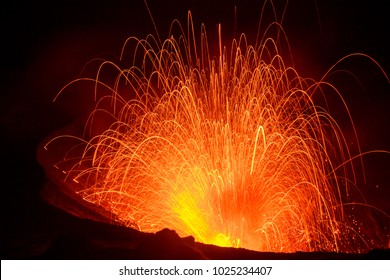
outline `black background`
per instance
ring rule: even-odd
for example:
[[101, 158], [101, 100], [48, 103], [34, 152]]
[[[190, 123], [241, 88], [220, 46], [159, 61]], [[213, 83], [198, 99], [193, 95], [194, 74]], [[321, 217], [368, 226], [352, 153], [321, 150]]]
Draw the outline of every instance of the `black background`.
[[[76, 102], [52, 102], [53, 98], [66, 83], [78, 77], [87, 62], [97, 57], [116, 60], [126, 37], [133, 36], [144, 38], [148, 33], [156, 34], [143, 0], [125, 1], [59, 1], [2, 2], [0, 12], [1, 51], [0, 68], [0, 91], [1, 175], [1, 205], [2, 209], [1, 250], [2, 258], [29, 258], [42, 253], [53, 235], [68, 227], [71, 217], [45, 204], [38, 195], [45, 181], [45, 173], [36, 160], [36, 149], [42, 139], [55, 130], [72, 122], [81, 109]], [[368, 54], [380, 64], [386, 72], [390, 73], [389, 17], [386, 1], [355, 1], [293, 0], [288, 3], [283, 26], [289, 40], [296, 69], [304, 76], [319, 79], [333, 64], [346, 55], [357, 52]], [[357, 92], [356, 86], [351, 90], [348, 83], [340, 84], [344, 89], [343, 96], [350, 107], [351, 113], [354, 118], [363, 150], [383, 149], [390, 150], [390, 86], [378, 68], [366, 59], [359, 58], [343, 63], [339, 67], [355, 73], [365, 89]], [[210, 37], [215, 36], [217, 23], [222, 23], [223, 36], [227, 41], [243, 31], [254, 43], [263, 1], [188, 1], [147, 1], [162, 39], [167, 35], [170, 22], [176, 18], [185, 23], [188, 9], [192, 11], [195, 26], [205, 23]], [[390, 155], [378, 155], [365, 157], [367, 169], [367, 183], [362, 186], [362, 190], [370, 203], [390, 213]], [[285, 5], [275, 0], [279, 19]], [[264, 13], [265, 21], [272, 19], [270, 4]], [[237, 17], [233, 16], [236, 5]]]

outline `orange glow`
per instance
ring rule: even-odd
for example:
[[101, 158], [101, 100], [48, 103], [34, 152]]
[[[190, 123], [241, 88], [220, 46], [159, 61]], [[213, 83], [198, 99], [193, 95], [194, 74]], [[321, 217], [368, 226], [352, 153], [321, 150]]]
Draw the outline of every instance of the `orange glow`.
[[[223, 246], [243, 247], [255, 250], [281, 252], [312, 251], [359, 252], [371, 248], [374, 244], [345, 209], [346, 199], [350, 192], [356, 191], [354, 157], [340, 128], [329, 112], [314, 101], [317, 97], [325, 99], [328, 94], [339, 96], [340, 102], [344, 102], [338, 90], [324, 80], [317, 81], [300, 77], [294, 68], [285, 65], [275, 41], [270, 37], [257, 46], [248, 45], [245, 35], [225, 48], [220, 37], [218, 55], [214, 57], [210, 54], [205, 31], [202, 27], [200, 43], [196, 43], [191, 19], [187, 33], [177, 37], [171, 36], [161, 44], [152, 35], [143, 40], [130, 37], [123, 48], [122, 63], [127, 50], [132, 47], [134, 60], [128, 68], [122, 68], [109, 61], [101, 65], [95, 78], [80, 79], [71, 83], [87, 80], [95, 84], [95, 108], [88, 119], [83, 137], [62, 135], [51, 140], [46, 146], [50, 153], [50, 146], [64, 138], [80, 141], [55, 166], [64, 173], [66, 182], [72, 181], [71, 189], [86, 201], [101, 207], [112, 214], [112, 219], [120, 224], [147, 232], [155, 232], [164, 228], [174, 229], [181, 236], [193, 235], [196, 241]], [[110, 83], [100, 74], [108, 68], [117, 73], [117, 77]], [[345, 113], [353, 129], [353, 123], [345, 105]]]

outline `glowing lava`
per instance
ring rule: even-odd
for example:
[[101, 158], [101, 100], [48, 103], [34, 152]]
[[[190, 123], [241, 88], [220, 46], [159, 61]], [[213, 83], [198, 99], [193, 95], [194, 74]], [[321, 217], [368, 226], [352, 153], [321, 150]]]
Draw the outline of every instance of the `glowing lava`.
[[[324, 98], [329, 93], [339, 95], [335, 88], [323, 80], [319, 82], [303, 78], [291, 67], [285, 65], [274, 40], [268, 38], [257, 46], [250, 46], [244, 35], [227, 49], [219, 38], [218, 56], [211, 56], [203, 27], [199, 44], [195, 43], [193, 31], [177, 37], [172, 35], [162, 43], [150, 35], [144, 40], [130, 38], [124, 46], [122, 56], [132, 47], [134, 59], [128, 68], [122, 68], [110, 62], [103, 62], [96, 77], [77, 80], [89, 80], [95, 84], [96, 107], [89, 117], [82, 137], [65, 135], [53, 138], [46, 146], [47, 150], [62, 139], [77, 140], [78, 144], [65, 153], [56, 167], [66, 174], [64, 185], [83, 199], [108, 211], [117, 223], [147, 232], [155, 232], [164, 228], [174, 229], [182, 236], [193, 235], [196, 241], [224, 246], [242, 247], [263, 251], [343, 251], [348, 252], [366, 250], [374, 246], [343, 206], [349, 193], [355, 189], [354, 167], [351, 153], [343, 132], [327, 110], [314, 102], [314, 97]], [[110, 83], [103, 79], [101, 73], [107, 69], [116, 70], [117, 76]], [[188, 30], [194, 30], [191, 22]], [[344, 113], [349, 117], [348, 107]]]

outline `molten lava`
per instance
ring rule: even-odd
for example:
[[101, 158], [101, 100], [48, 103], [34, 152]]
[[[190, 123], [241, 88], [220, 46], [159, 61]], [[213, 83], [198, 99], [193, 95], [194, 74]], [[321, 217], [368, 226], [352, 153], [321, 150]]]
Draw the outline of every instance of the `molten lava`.
[[[196, 241], [224, 246], [244, 247], [255, 250], [280, 252], [311, 251], [359, 252], [375, 247], [378, 241], [367, 235], [362, 227], [345, 207], [351, 192], [356, 191], [354, 157], [338, 124], [324, 106], [315, 103], [317, 97], [325, 99], [330, 94], [342, 97], [335, 87], [323, 80], [317, 81], [300, 77], [293, 67], [286, 66], [274, 40], [270, 38], [255, 46], [249, 45], [244, 35], [228, 47], [223, 47], [221, 37], [216, 57], [210, 54], [204, 29], [202, 29], [200, 43], [195, 42], [193, 32], [172, 36], [162, 42], [151, 36], [144, 39], [129, 38], [123, 48], [121, 65], [126, 64], [124, 57], [127, 49], [132, 49], [130, 67], [120, 67], [111, 62], [105, 62], [99, 67], [96, 77], [76, 80], [71, 84], [86, 80], [94, 83], [95, 107], [86, 121], [84, 135], [61, 135], [53, 138], [45, 146], [48, 154], [56, 143], [75, 142], [69, 150], [63, 151], [56, 166], [64, 175], [63, 187], [84, 200], [105, 210], [116, 223], [147, 232], [155, 232], [165, 228], [174, 229], [181, 236], [193, 235]], [[108, 69], [118, 74], [111, 82], [101, 74]], [[345, 105], [345, 113], [353, 129], [353, 123]]]

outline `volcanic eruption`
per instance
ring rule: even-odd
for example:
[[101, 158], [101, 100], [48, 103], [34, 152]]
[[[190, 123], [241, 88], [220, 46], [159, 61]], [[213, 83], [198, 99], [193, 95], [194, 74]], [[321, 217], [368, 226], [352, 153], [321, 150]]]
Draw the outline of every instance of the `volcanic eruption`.
[[[371, 210], [360, 194], [356, 178], [364, 169], [361, 157], [365, 154], [359, 147], [351, 149], [349, 140], [327, 106], [327, 99], [331, 96], [338, 99], [353, 135], [353, 142], [359, 143], [352, 118], [340, 91], [327, 80], [328, 71], [319, 81], [301, 76], [294, 67], [286, 63], [280, 48], [283, 28], [279, 24], [270, 25], [277, 35], [270, 37], [268, 32], [256, 44], [251, 44], [244, 34], [227, 45], [223, 38], [223, 26], [218, 26], [218, 45], [209, 45], [205, 25], [196, 34], [191, 12], [186, 26], [176, 21], [172, 23], [170, 35], [164, 40], [150, 35], [143, 39], [130, 37], [123, 46], [120, 62], [104, 61], [98, 65], [95, 76], [80, 78], [71, 82], [56, 96], [56, 100], [76, 86], [89, 82], [92, 108], [83, 122], [50, 137], [40, 152], [41, 162], [57, 171], [50, 171], [63, 192], [88, 206], [109, 221], [145, 232], [156, 232], [165, 228], [173, 229], [181, 236], [192, 235], [196, 241], [222, 246], [241, 247], [259, 251], [284, 252], [308, 251], [361, 252], [382, 246], [385, 238], [363, 223]], [[81, 211], [69, 211], [82, 217], [86, 214]], [[368, 56], [354, 54], [370, 60]], [[387, 213], [380, 213], [388, 220]]]

